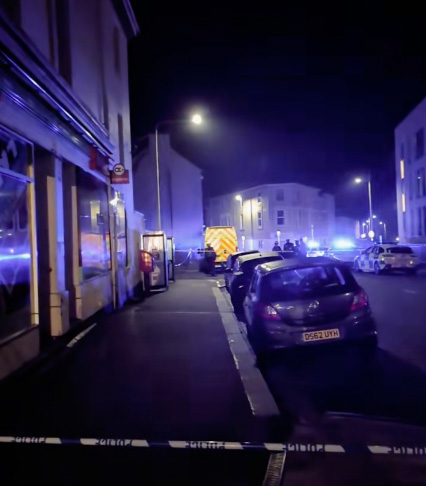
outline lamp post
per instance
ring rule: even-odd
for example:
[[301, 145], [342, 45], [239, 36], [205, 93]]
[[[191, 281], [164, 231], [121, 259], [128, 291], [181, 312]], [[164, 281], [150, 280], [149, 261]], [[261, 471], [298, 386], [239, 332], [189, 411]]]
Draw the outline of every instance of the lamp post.
[[158, 122], [155, 126], [155, 154], [156, 166], [157, 206], [157, 225], [159, 232], [161, 229], [161, 209], [160, 180], [159, 157], [159, 131], [160, 127], [167, 125], [192, 123], [198, 125], [202, 123], [202, 117], [198, 114], [194, 114], [190, 120], [186, 119], [180, 120], [166, 120]]
[[[368, 193], [369, 205], [369, 214], [370, 228], [370, 232], [374, 232], [373, 223], [373, 218], [372, 201], [371, 180], [371, 176], [369, 176], [368, 179], [356, 178], [355, 181], [356, 184], [359, 184], [363, 182], [367, 182]], [[374, 239], [374, 234], [373, 237]]]

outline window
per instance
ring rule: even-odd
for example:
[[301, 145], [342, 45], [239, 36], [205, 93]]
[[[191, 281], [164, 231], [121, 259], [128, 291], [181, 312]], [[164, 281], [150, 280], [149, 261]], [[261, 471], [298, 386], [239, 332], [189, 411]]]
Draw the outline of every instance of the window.
[[417, 197], [422, 197], [426, 195], [426, 185], [425, 174], [425, 170], [426, 169], [422, 168], [418, 170], [417, 171]]
[[276, 201], [284, 201], [284, 191], [282, 189], [278, 189], [276, 192]]
[[422, 212], [420, 206], [418, 209], [418, 221], [417, 232], [418, 236], [421, 236], [422, 234]]
[[406, 234], [407, 230], [406, 218], [406, 214], [404, 211], [403, 216], [403, 229], [404, 235]]
[[278, 210], [277, 213], [277, 225], [284, 225], [285, 223], [284, 211], [282, 210]]
[[244, 230], [244, 217], [242, 213], [239, 215], [240, 225], [240, 230]]
[[272, 302], [287, 301], [343, 294], [357, 289], [357, 285], [349, 270], [343, 267], [326, 266], [322, 267], [318, 266], [316, 267], [300, 268], [293, 270], [284, 270], [279, 272], [275, 272], [262, 278], [261, 299], [265, 298]]
[[258, 194], [257, 202], [260, 204], [262, 203], [262, 199], [260, 191]]
[[400, 176], [402, 180], [405, 178], [405, 166], [404, 159], [401, 159], [400, 162]]
[[58, 67], [60, 75], [71, 85], [72, 79], [71, 59], [70, 42], [70, 30], [69, 7], [69, 0], [56, 0], [56, 27], [58, 47]]
[[413, 254], [413, 252], [411, 248], [409, 247], [400, 246], [397, 246], [393, 247], [389, 247], [387, 250], [388, 253], [395, 254]]
[[406, 204], [405, 195], [403, 192], [401, 195], [401, 202], [402, 212], [405, 213], [406, 209]]
[[411, 223], [410, 232], [413, 237], [415, 234], [415, 214], [414, 210], [411, 210], [410, 215]]
[[113, 36], [113, 40], [114, 60], [114, 67], [117, 74], [121, 73], [120, 72], [120, 44], [119, 31], [117, 27], [114, 27]]
[[263, 240], [259, 240], [258, 243], [258, 249], [263, 249], [264, 247], [264, 242]]
[[262, 211], [258, 211], [257, 216], [257, 226], [259, 230], [263, 228], [263, 220]]
[[119, 200], [117, 204], [116, 221], [117, 243], [117, 257], [118, 265], [124, 267], [128, 267], [127, 237], [127, 217], [125, 209], [125, 205], [123, 200]]
[[423, 157], [424, 153], [424, 130], [422, 127], [416, 134], [416, 159]]
[[84, 280], [100, 275], [110, 270], [111, 266], [110, 238], [109, 225], [109, 209], [106, 185], [94, 177], [80, 169], [77, 169], [77, 199], [79, 219], [80, 241], [80, 263]]
[[[10, 335], [31, 326], [31, 254], [29, 229], [28, 188], [27, 180], [20, 177], [20, 173], [25, 175], [28, 162], [30, 146], [14, 138], [8, 133], [0, 132], [0, 290], [0, 338]], [[14, 172], [12, 177], [10, 171]]]

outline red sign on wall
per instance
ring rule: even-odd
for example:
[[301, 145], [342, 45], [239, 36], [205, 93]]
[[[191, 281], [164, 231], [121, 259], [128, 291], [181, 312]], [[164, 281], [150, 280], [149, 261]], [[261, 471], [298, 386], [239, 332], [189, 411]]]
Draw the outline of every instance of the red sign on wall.
[[90, 160], [89, 166], [91, 170], [95, 170], [105, 175], [105, 169], [108, 165], [108, 157], [104, 155], [95, 147], [91, 147]]

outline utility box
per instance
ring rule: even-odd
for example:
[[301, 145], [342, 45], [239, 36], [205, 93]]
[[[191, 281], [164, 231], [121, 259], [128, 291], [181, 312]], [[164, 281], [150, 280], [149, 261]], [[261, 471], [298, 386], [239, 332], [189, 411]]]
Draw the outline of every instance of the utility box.
[[145, 233], [142, 237], [142, 249], [150, 254], [153, 259], [153, 271], [149, 273], [149, 285], [151, 290], [163, 290], [168, 288], [168, 264], [167, 243], [166, 234], [163, 232], [154, 232], [150, 233]]

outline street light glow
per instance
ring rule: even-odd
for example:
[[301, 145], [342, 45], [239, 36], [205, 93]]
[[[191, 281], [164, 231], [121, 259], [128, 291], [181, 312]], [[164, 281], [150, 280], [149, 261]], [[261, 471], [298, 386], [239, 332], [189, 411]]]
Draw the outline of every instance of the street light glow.
[[235, 197], [235, 201], [236, 200], [241, 202], [242, 200], [242, 199], [241, 195], [236, 195]]
[[200, 125], [202, 123], [202, 119], [201, 115], [197, 114], [194, 114], [191, 121], [195, 124], [198, 125]]
[[357, 184], [362, 183], [363, 180], [360, 178], [355, 178], [355, 183]]

